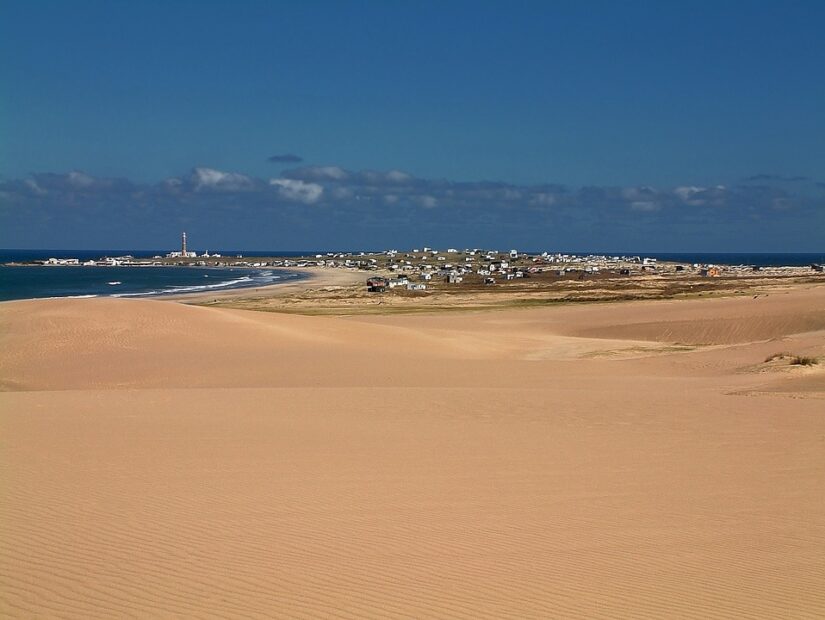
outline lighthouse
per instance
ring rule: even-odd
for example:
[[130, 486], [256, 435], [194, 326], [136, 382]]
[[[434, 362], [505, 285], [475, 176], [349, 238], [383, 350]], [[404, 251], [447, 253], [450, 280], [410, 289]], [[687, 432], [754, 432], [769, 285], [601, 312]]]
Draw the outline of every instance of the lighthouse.
[[187, 241], [186, 232], [182, 232], [181, 237], [181, 251], [176, 251], [170, 252], [165, 256], [168, 258], [191, 258], [196, 256], [195, 252], [191, 252], [187, 250]]

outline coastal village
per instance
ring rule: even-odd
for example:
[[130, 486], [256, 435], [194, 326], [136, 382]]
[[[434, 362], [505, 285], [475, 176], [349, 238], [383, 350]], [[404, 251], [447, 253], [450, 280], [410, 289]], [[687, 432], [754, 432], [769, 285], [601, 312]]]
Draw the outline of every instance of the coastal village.
[[[407, 251], [393, 249], [371, 252], [330, 252], [301, 256], [248, 256], [190, 251], [184, 232], [179, 250], [147, 257], [113, 256], [90, 260], [74, 258], [50, 258], [28, 264], [62, 267], [212, 267], [216, 268], [287, 269], [321, 276], [317, 283], [289, 293], [251, 287], [230, 299], [223, 295], [189, 301], [286, 312], [319, 313], [334, 312], [413, 311], [440, 308], [471, 308], [501, 305], [673, 298], [684, 296], [763, 294], [774, 287], [807, 282], [821, 282], [825, 276], [823, 265], [765, 267], [746, 265], [728, 265], [672, 262], [646, 256], [546, 252], [534, 253], [510, 249], [453, 248], [439, 249], [425, 246]], [[337, 286], [323, 284], [334, 272]]]
[[799, 276], [825, 273], [824, 265], [770, 267], [669, 262], [650, 257], [614, 255], [586, 255], [545, 252], [534, 254], [511, 249], [507, 251], [451, 248], [442, 250], [426, 247], [403, 251], [393, 249], [375, 252], [331, 252], [306, 256], [226, 256], [206, 251], [200, 254], [186, 249], [185, 237], [181, 250], [146, 258], [138, 258], [128, 255], [82, 260], [75, 258], [50, 258], [28, 264], [51, 266], [115, 267], [146, 267], [169, 266], [323, 269], [340, 269], [365, 272], [364, 285], [369, 292], [382, 293], [396, 289], [423, 291], [443, 285], [460, 287], [497, 286], [529, 279], [550, 280], [597, 280], [649, 276], [653, 277], [678, 276], [707, 278], [761, 276]]
[[115, 267], [120, 266], [143, 267], [161, 266], [315, 268], [335, 268], [382, 273], [367, 278], [366, 286], [372, 293], [404, 286], [408, 290], [426, 290], [428, 284], [439, 282], [458, 285], [466, 281], [490, 285], [547, 274], [557, 277], [582, 279], [601, 275], [626, 276], [645, 274], [688, 274], [709, 277], [763, 272], [775, 275], [825, 272], [825, 265], [813, 264], [808, 267], [764, 267], [744, 265], [689, 264], [661, 261], [654, 257], [619, 255], [554, 253], [528, 253], [512, 249], [508, 251], [452, 248], [441, 250], [425, 246], [407, 251], [392, 249], [374, 252], [330, 252], [308, 256], [261, 256], [245, 257], [240, 254], [230, 257], [206, 251], [200, 254], [188, 248], [187, 235], [184, 231], [181, 236], [181, 249], [148, 258], [137, 258], [131, 255], [104, 257], [82, 261], [77, 258], [51, 258], [28, 263], [49, 266]]

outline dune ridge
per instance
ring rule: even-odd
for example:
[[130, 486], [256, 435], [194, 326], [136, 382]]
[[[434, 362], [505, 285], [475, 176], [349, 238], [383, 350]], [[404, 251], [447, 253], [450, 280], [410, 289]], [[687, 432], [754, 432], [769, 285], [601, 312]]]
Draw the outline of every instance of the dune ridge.
[[0, 611], [4, 617], [344, 617], [815, 618], [825, 616], [824, 369], [765, 366], [764, 359], [778, 349], [825, 357], [825, 289], [812, 287], [759, 298], [643, 302], [432, 315], [311, 317], [188, 306], [168, 301], [99, 299], [0, 303], [0, 466]]

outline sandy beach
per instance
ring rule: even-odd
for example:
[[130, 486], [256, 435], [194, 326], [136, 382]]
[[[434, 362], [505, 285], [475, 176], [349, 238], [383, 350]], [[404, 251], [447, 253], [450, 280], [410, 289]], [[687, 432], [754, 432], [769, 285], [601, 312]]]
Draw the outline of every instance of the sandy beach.
[[576, 304], [520, 309], [404, 315], [309, 316], [190, 305], [170, 301], [103, 298], [0, 303], [0, 457], [3, 497], [0, 507], [0, 613], [5, 617], [336, 617], [819, 618], [825, 616], [825, 362], [804, 366], [776, 353], [825, 359], [825, 287], [809, 284], [753, 297]]
[[295, 281], [279, 282], [269, 285], [252, 288], [231, 288], [224, 290], [173, 295], [167, 295], [164, 299], [192, 303], [206, 303], [258, 296], [264, 296], [271, 299], [286, 297], [303, 291], [323, 289], [330, 287], [345, 287], [363, 283], [364, 278], [362, 273], [354, 270], [295, 267], [284, 268], [268, 266], [267, 270], [275, 272], [282, 271], [301, 273], [301, 278]]

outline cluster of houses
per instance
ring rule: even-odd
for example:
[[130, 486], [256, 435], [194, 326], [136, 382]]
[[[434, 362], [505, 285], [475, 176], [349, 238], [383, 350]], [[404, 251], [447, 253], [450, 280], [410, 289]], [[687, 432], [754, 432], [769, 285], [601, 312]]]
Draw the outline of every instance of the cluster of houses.
[[383, 292], [388, 289], [392, 289], [400, 287], [413, 291], [421, 291], [426, 289], [426, 285], [422, 283], [411, 282], [408, 277], [404, 276], [393, 278], [389, 278], [378, 276], [367, 278], [367, 290], [370, 292]]
[[[497, 282], [531, 277], [536, 274], [549, 272], [554, 275], [583, 278], [604, 272], [624, 276], [647, 273], [658, 274], [692, 274], [713, 279], [724, 274], [739, 274], [744, 270], [758, 270], [763, 268], [753, 267], [725, 267], [709, 264], [660, 264], [656, 258], [635, 256], [581, 255], [550, 253], [527, 255], [514, 250], [499, 252], [495, 250], [464, 250], [450, 249], [441, 252], [427, 247], [403, 253], [393, 250], [343, 259], [342, 266], [370, 270], [382, 270], [391, 272], [390, 277], [372, 277], [367, 280], [367, 291], [380, 292], [400, 287], [410, 290], [425, 290], [429, 282], [436, 280], [449, 284], [459, 284], [468, 276], [479, 276], [484, 284], [491, 285]], [[772, 271], [785, 270], [796, 273], [806, 268], [791, 267], [787, 268], [771, 268]], [[811, 265], [813, 271], [824, 271], [820, 265]]]
[[[656, 259], [633, 257], [582, 256], [544, 253], [532, 256], [513, 249], [508, 252], [474, 249], [459, 250], [452, 248], [442, 252], [426, 247], [407, 253], [400, 253], [396, 250], [388, 250], [380, 254], [365, 255], [344, 262], [362, 269], [371, 270], [386, 269], [395, 275], [388, 278], [370, 278], [367, 282], [368, 291], [379, 292], [401, 286], [411, 290], [423, 290], [434, 278], [449, 284], [459, 284], [469, 275], [478, 275], [486, 285], [496, 284], [497, 280], [505, 281], [531, 277], [535, 274], [550, 271], [562, 276], [575, 272], [594, 274], [606, 269], [629, 263], [640, 263], [642, 270], [655, 270]], [[625, 268], [621, 271], [629, 276], [630, 270]], [[418, 283], [410, 282], [410, 277], [415, 277]]]
[[88, 260], [82, 261], [77, 258], [51, 258], [41, 261], [38, 263], [47, 266], [113, 266], [136, 265], [142, 264], [131, 256], [122, 256], [118, 257], [105, 257], [95, 260]]
[[[519, 257], [515, 250], [508, 254], [508, 258], [499, 257], [497, 253], [476, 254], [481, 251], [472, 250], [466, 251], [461, 257], [451, 256], [460, 253], [454, 249], [450, 249], [444, 254], [426, 247], [419, 257], [419, 250], [413, 250], [413, 254], [405, 254], [399, 257], [396, 250], [386, 252], [387, 259], [381, 264], [377, 258], [368, 258], [356, 266], [363, 269], [386, 269], [394, 274], [390, 277], [372, 277], [367, 280], [367, 289], [372, 292], [380, 292], [399, 287], [415, 291], [426, 290], [427, 284], [437, 279], [449, 284], [462, 283], [466, 275], [475, 274], [483, 277], [485, 284], [494, 284], [496, 275], [508, 280], [516, 278], [530, 277], [531, 268], [513, 266], [510, 261]], [[415, 277], [417, 282], [410, 281], [410, 277]]]
[[514, 249], [504, 252], [494, 250], [449, 248], [443, 251], [424, 246], [404, 253], [394, 249], [377, 252], [331, 252], [296, 258], [278, 257], [245, 258], [241, 255], [223, 258], [220, 254], [186, 252], [184, 244], [182, 251], [154, 257], [137, 259], [129, 255], [82, 261], [76, 258], [50, 258], [37, 264], [79, 266], [152, 266], [171, 265], [233, 267], [275, 267], [296, 268], [319, 267], [383, 272], [389, 276], [372, 277], [367, 280], [368, 291], [383, 291], [398, 288], [415, 291], [425, 290], [433, 280], [457, 285], [470, 276], [478, 276], [484, 284], [493, 285], [498, 282], [531, 277], [536, 274], [548, 272], [554, 275], [585, 277], [605, 272], [626, 276], [636, 273], [690, 273], [705, 277], [717, 277], [721, 275], [741, 275], [746, 272], [761, 271], [768, 275], [794, 274], [805, 271], [825, 272], [825, 267], [817, 263], [807, 267], [782, 267], [724, 266], [701, 264], [676, 265], [671, 263], [660, 264], [655, 258], [623, 255], [582, 255], [558, 253], [525, 254]]

